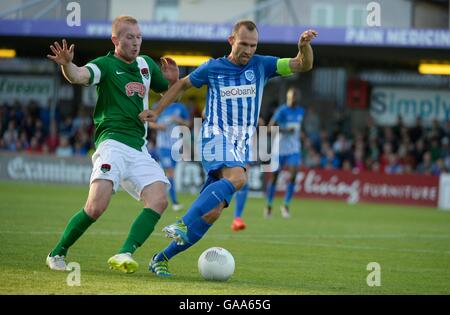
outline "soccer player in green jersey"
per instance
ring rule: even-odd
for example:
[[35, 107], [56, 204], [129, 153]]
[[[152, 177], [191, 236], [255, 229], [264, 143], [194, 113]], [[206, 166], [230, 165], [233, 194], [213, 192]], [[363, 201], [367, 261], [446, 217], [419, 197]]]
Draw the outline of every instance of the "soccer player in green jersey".
[[65, 40], [60, 44], [56, 41], [50, 48], [54, 54], [47, 57], [62, 66], [62, 71], [66, 79], [72, 84], [97, 85], [98, 100], [94, 111], [95, 137], [96, 150], [92, 157], [93, 166], [88, 197], [85, 206], [70, 219], [59, 241], [49, 254], [46, 261], [50, 269], [63, 271], [67, 269], [65, 259], [68, 250], [81, 236], [101, 215], [107, 208], [112, 195], [120, 186], [136, 199], [144, 202], [144, 208], [132, 225], [127, 238], [119, 252], [108, 260], [110, 268], [129, 273], [137, 271], [138, 263], [131, 257], [136, 249], [141, 246], [150, 235], [167, 206], [166, 187], [169, 182], [159, 164], [151, 157], [146, 148], [147, 125], [138, 118], [139, 113], [148, 108], [148, 94], [151, 89], [161, 94], [179, 79], [179, 71], [175, 62], [168, 58], [162, 59], [161, 69], [149, 56], [139, 55], [142, 37], [137, 20], [129, 16], [119, 16], [112, 23], [112, 41], [116, 49], [102, 57], [96, 59], [81, 67], [76, 66], [72, 61], [74, 56], [74, 45], [68, 46]]

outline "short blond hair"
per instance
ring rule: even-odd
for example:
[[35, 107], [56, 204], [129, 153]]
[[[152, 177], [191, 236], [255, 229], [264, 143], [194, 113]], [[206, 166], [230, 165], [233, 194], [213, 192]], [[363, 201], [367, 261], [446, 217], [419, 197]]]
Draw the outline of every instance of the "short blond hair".
[[121, 23], [138, 24], [138, 22], [134, 17], [125, 15], [122, 15], [115, 18], [112, 23], [112, 36], [117, 36], [117, 38], [120, 34], [119, 30], [120, 28], [119, 27]]
[[258, 31], [256, 24], [253, 21], [249, 20], [240, 20], [233, 26], [232, 33], [231, 35], [234, 36], [238, 33], [241, 28], [242, 27], [246, 27], [247, 30], [251, 31], [255, 30]]

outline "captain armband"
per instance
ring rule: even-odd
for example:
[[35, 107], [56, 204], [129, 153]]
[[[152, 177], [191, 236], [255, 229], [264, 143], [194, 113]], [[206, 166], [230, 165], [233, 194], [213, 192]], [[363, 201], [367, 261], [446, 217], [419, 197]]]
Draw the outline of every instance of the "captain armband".
[[277, 73], [282, 76], [288, 76], [292, 74], [294, 74], [293, 73], [289, 65], [291, 58], [279, 58], [277, 62]]

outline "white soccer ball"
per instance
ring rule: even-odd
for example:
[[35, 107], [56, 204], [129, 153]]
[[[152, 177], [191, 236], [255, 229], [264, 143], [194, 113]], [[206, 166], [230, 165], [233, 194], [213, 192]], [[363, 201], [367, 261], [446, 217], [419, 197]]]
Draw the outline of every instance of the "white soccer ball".
[[200, 256], [198, 260], [198, 267], [199, 271], [203, 278], [207, 280], [218, 281], [225, 281], [229, 279], [233, 274], [235, 269], [235, 262], [233, 257], [230, 252], [223, 248], [219, 247], [211, 247], [203, 252]]

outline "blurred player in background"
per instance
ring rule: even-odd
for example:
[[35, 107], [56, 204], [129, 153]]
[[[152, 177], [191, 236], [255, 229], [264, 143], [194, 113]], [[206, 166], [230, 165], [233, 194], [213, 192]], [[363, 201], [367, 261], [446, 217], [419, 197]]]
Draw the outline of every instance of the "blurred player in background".
[[47, 257], [46, 263], [50, 269], [64, 271], [66, 267], [65, 257], [68, 250], [101, 215], [106, 210], [112, 195], [121, 185], [133, 198], [144, 201], [144, 208], [132, 225], [127, 238], [119, 252], [108, 260], [109, 267], [128, 273], [136, 272], [138, 264], [131, 256], [145, 241], [151, 234], [161, 215], [167, 207], [166, 186], [170, 184], [159, 164], [149, 155], [146, 146], [147, 125], [138, 118], [139, 113], [148, 107], [148, 94], [151, 89], [158, 93], [166, 91], [170, 85], [178, 81], [179, 71], [174, 61], [169, 59], [162, 60], [162, 69], [148, 56], [139, 55], [142, 37], [138, 23], [132, 16], [119, 16], [112, 22], [112, 41], [116, 50], [96, 59], [81, 67], [76, 66], [72, 61], [74, 57], [74, 44], [69, 47], [64, 39], [61, 46], [57, 41], [50, 47], [54, 55], [46, 56], [62, 67], [62, 73], [71, 84], [97, 85], [98, 99], [94, 113], [96, 151], [92, 157], [93, 167], [91, 175], [89, 193], [85, 206], [70, 219], [59, 241]]
[[177, 162], [172, 155], [172, 147], [178, 139], [179, 134], [177, 131], [178, 126], [183, 126], [190, 127], [190, 115], [185, 105], [177, 101], [169, 106], [160, 114], [156, 123], [150, 121], [149, 125], [152, 129], [157, 130], [156, 143], [156, 150], [159, 161], [164, 170], [167, 177], [170, 183], [169, 193], [172, 203], [172, 208], [175, 212], [181, 210], [183, 206], [178, 202], [174, 180], [174, 172]]
[[295, 72], [309, 71], [312, 67], [313, 53], [309, 42], [318, 34], [311, 29], [301, 34], [298, 44], [299, 51], [295, 58], [281, 58], [269, 56], [255, 55], [258, 41], [258, 31], [253, 21], [243, 21], [236, 23], [228, 40], [232, 50], [228, 56], [208, 61], [177, 83], [164, 95], [156, 111], [146, 110], [141, 113], [141, 119], [152, 121], [163, 109], [181, 96], [184, 91], [192, 87], [200, 88], [204, 85], [208, 86], [205, 119], [201, 130], [200, 145], [203, 168], [208, 177], [198, 197], [181, 220], [164, 228], [163, 231], [173, 240], [166, 249], [154, 255], [149, 266], [150, 270], [159, 276], [171, 276], [168, 267], [168, 260], [198, 242], [219, 217], [223, 209], [228, 206], [235, 192], [241, 189], [246, 183], [245, 157], [249, 142], [257, 125], [264, 86], [270, 78], [278, 76], [287, 76]]
[[[235, 197], [235, 203], [234, 218], [231, 227], [232, 231], [237, 231], [244, 230], [247, 226], [244, 222], [242, 218], [243, 213], [248, 196], [249, 189], [248, 182], [240, 189], [236, 192]], [[248, 151], [246, 151], [245, 166], [248, 175], [251, 165], [257, 162], [257, 136], [256, 132], [249, 141]], [[259, 118], [259, 126], [264, 125], [264, 122], [262, 118]]]
[[269, 128], [276, 125], [279, 126], [279, 133], [277, 134], [279, 146], [279, 165], [278, 169], [274, 172], [271, 180], [268, 184], [267, 195], [267, 205], [264, 210], [264, 217], [269, 218], [272, 213], [273, 200], [275, 193], [278, 176], [280, 171], [287, 166], [289, 173], [289, 178], [285, 196], [284, 204], [280, 207], [281, 213], [283, 218], [290, 218], [289, 206], [294, 192], [296, 175], [298, 173], [301, 160], [301, 127], [303, 119], [305, 113], [299, 102], [301, 94], [298, 88], [292, 87], [288, 89], [286, 103], [282, 105], [277, 109], [269, 123]]

